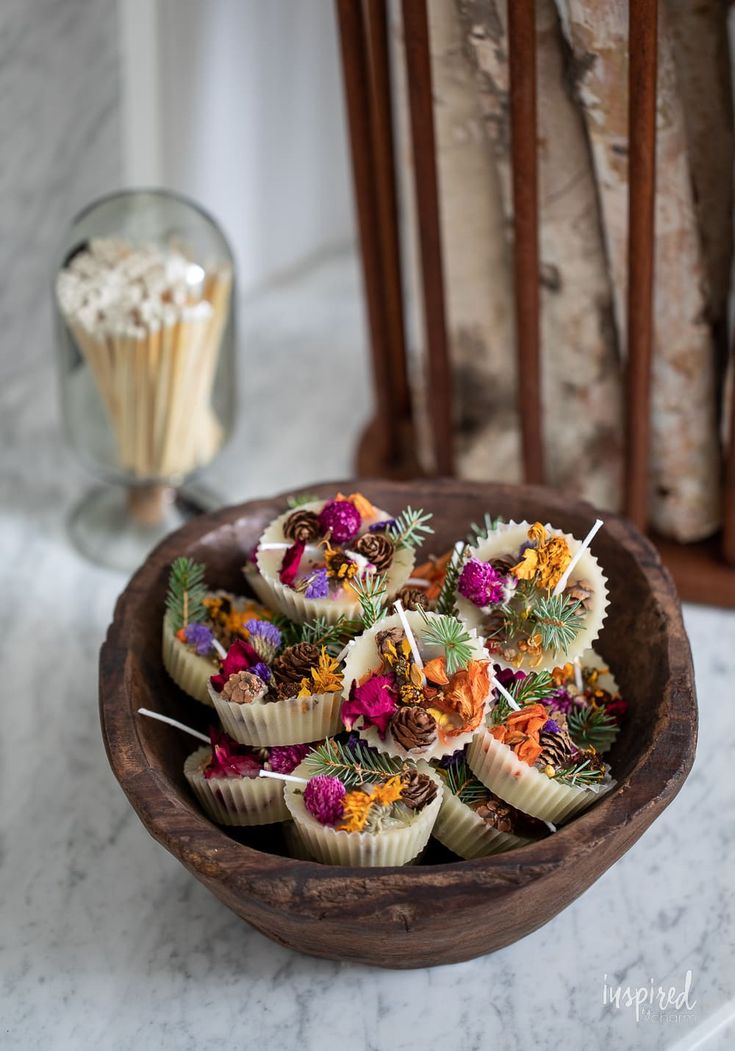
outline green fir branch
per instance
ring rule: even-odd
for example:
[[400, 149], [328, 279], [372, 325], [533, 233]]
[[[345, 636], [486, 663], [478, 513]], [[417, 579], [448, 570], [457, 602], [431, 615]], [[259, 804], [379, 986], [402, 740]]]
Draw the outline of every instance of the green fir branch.
[[591, 763], [591, 759], [588, 757], [558, 768], [553, 780], [564, 784], [580, 786], [601, 783], [605, 779], [607, 772], [603, 766]]
[[434, 533], [433, 528], [426, 523], [434, 516], [430, 513], [425, 513], [422, 509], [414, 510], [409, 506], [399, 514], [388, 530], [388, 534], [397, 548], [406, 548], [415, 549], [423, 543], [427, 536]]
[[542, 649], [548, 652], [566, 653], [584, 624], [584, 616], [580, 614], [581, 604], [567, 596], [543, 595], [534, 605], [532, 616], [532, 632], [540, 635]]
[[435, 605], [436, 612], [443, 615], [456, 615], [456, 596], [458, 579], [464, 564], [469, 556], [469, 547], [462, 541], [462, 547], [455, 546], [447, 566], [445, 577]]
[[369, 574], [364, 578], [356, 577], [351, 581], [351, 585], [358, 598], [361, 608], [361, 621], [364, 631], [370, 628], [385, 614], [387, 589], [386, 584], [386, 575]]
[[360, 622], [350, 620], [341, 614], [335, 623], [329, 623], [325, 616], [320, 616], [311, 621], [300, 626], [300, 637], [298, 641], [324, 647], [332, 653], [338, 652], [343, 648], [346, 641], [363, 629]]
[[459, 619], [449, 616], [433, 617], [429, 618], [421, 608], [420, 613], [424, 622], [422, 637], [426, 643], [436, 645], [444, 651], [447, 675], [450, 676], [469, 663], [472, 658], [472, 637]]
[[594, 708], [589, 706], [577, 709], [572, 709], [567, 715], [567, 722], [570, 735], [575, 744], [580, 748], [593, 748], [600, 752], [609, 751], [618, 736], [619, 728], [617, 720], [602, 708]]
[[521, 707], [545, 701], [556, 692], [557, 688], [549, 671], [528, 672], [524, 678], [515, 679], [508, 688], [509, 692]]
[[490, 796], [490, 791], [475, 776], [470, 769], [464, 757], [457, 763], [453, 763], [445, 768], [438, 768], [438, 772], [444, 779], [450, 791], [462, 802], [470, 806], [486, 801]]
[[165, 603], [175, 633], [191, 623], [202, 623], [207, 617], [207, 611], [203, 603], [207, 590], [204, 580], [205, 566], [189, 558], [180, 557], [171, 564]]
[[400, 760], [378, 752], [359, 742], [349, 746], [334, 739], [328, 739], [313, 749], [306, 760], [311, 777], [321, 775], [337, 777], [347, 789], [358, 788], [366, 783], [385, 780], [399, 773], [402, 765]]
[[318, 502], [320, 498], [318, 495], [311, 493], [305, 493], [292, 495], [287, 500], [287, 506], [291, 511], [308, 503]]
[[496, 531], [505, 520], [501, 517], [492, 518], [486, 511], [483, 516], [482, 525], [472, 522], [467, 537], [467, 543], [474, 547], [487, 540], [490, 534]]

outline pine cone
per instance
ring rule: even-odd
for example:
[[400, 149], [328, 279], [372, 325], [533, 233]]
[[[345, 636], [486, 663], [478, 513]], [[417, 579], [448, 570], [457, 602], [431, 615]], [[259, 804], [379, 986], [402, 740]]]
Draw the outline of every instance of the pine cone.
[[547, 765], [557, 768], [568, 762], [578, 751], [566, 729], [562, 728], [559, 732], [541, 731], [539, 740], [543, 750], [536, 762], [537, 766], [542, 769]]
[[429, 607], [425, 589], [408, 585], [402, 588], [398, 594], [397, 598], [401, 601], [405, 609], [410, 611], [422, 608], [428, 611]]
[[389, 724], [394, 740], [408, 751], [428, 748], [436, 740], [436, 720], [429, 712], [418, 706], [404, 706], [394, 713]]
[[257, 675], [244, 669], [230, 675], [222, 690], [222, 696], [227, 700], [239, 704], [248, 704], [263, 696], [266, 691], [266, 683]]
[[491, 567], [504, 576], [508, 576], [512, 567], [518, 562], [518, 558], [509, 554], [491, 560]]
[[378, 573], [388, 569], [393, 560], [395, 549], [393, 542], [387, 535], [380, 533], [366, 533], [359, 537], [353, 546], [354, 550], [373, 564]]
[[581, 609], [587, 611], [591, 610], [593, 590], [591, 583], [586, 580], [579, 580], [572, 586], [565, 589], [564, 595], [579, 602]]
[[514, 818], [515, 812], [513, 808], [495, 796], [490, 798], [474, 807], [475, 813], [480, 817], [491, 827], [501, 832], [508, 833], [512, 832], [514, 828]]
[[297, 693], [302, 679], [310, 675], [311, 668], [318, 664], [320, 653], [319, 648], [314, 644], [302, 642], [288, 647], [271, 663], [271, 670], [275, 683], [278, 698], [283, 699], [293, 696]]
[[296, 509], [286, 519], [283, 526], [284, 535], [295, 542], [299, 541], [307, 543], [316, 539], [322, 535], [318, 516], [314, 511], [303, 509]]
[[382, 656], [386, 651], [391, 642], [397, 651], [404, 637], [404, 633], [402, 627], [395, 627], [388, 629], [376, 632], [376, 644], [378, 651]]
[[403, 789], [400, 801], [413, 810], [419, 811], [434, 800], [437, 794], [438, 786], [431, 777], [418, 771], [414, 768], [405, 766], [401, 774]]

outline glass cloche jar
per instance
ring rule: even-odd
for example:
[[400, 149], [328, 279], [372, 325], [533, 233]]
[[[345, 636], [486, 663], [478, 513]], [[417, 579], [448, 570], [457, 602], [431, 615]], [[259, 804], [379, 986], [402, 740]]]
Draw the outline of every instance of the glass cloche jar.
[[181, 522], [174, 496], [177, 487], [213, 460], [231, 433], [234, 410], [235, 324], [235, 273], [231, 249], [216, 221], [193, 202], [164, 190], [130, 190], [112, 194], [90, 205], [74, 219], [61, 247], [53, 283], [64, 425], [69, 442], [81, 460], [106, 483], [86, 496], [69, 520], [75, 546], [94, 561], [128, 570], [135, 567], [157, 541]]

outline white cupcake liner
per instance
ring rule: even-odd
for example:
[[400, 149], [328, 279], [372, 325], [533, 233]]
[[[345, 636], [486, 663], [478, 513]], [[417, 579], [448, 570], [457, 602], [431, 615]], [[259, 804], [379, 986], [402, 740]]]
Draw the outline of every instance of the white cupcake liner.
[[[401, 620], [396, 613], [382, 619], [372, 627], [354, 640], [347, 653], [343, 673], [343, 695], [347, 700], [353, 680], [359, 682], [363, 677], [378, 669], [381, 662], [375, 639], [378, 632], [402, 626]], [[445, 736], [440, 729], [433, 745], [426, 749], [408, 751], [395, 741], [389, 727], [384, 740], [380, 736], [377, 728], [373, 726], [363, 729], [356, 728], [360, 738], [380, 752], [403, 759], [438, 759], [450, 754], [468, 744], [483, 724], [481, 720], [480, 727], [454, 736]], [[425, 621], [419, 611], [406, 611], [407, 620], [416, 638], [422, 657], [428, 659], [442, 654], [440, 648], [423, 642], [421, 637]], [[489, 709], [493, 686], [492, 665], [484, 646], [484, 639], [478, 635], [474, 629], [470, 629], [472, 640], [472, 659], [488, 661], [489, 688], [485, 703], [485, 715]], [[440, 614], [426, 613], [429, 619], [440, 619]]]
[[519, 759], [510, 747], [496, 740], [488, 730], [484, 729], [471, 743], [467, 752], [467, 761], [475, 776], [488, 788], [507, 803], [533, 817], [558, 824], [587, 808], [615, 785], [608, 772], [606, 781], [600, 784], [585, 786], [577, 786], [560, 783]]
[[[246, 568], [246, 577], [261, 601], [270, 607], [278, 610], [296, 623], [304, 623], [323, 615], [329, 623], [336, 623], [341, 616], [351, 619], [358, 619], [361, 612], [360, 602], [345, 590], [343, 598], [307, 599], [304, 594], [282, 584], [277, 578], [286, 548], [274, 550], [263, 550], [262, 545], [270, 543], [292, 543], [284, 534], [283, 527], [286, 519], [294, 512], [290, 509], [271, 522], [260, 538], [256, 555], [258, 574], [257, 578]], [[386, 572], [387, 599], [391, 600], [397, 595], [410, 576], [415, 564], [415, 553], [409, 548], [396, 549], [392, 563]], [[328, 501], [322, 500], [302, 504], [299, 509], [319, 512]], [[387, 512], [376, 509], [378, 516], [377, 521], [390, 518]]]
[[[514, 663], [504, 660], [500, 654], [493, 653], [492, 658], [494, 663], [517, 670], [549, 670], [578, 656], [591, 647], [598, 636], [604, 622], [608, 602], [607, 580], [596, 558], [588, 548], [581, 557], [570, 578], [570, 584], [586, 578], [593, 586], [590, 611], [586, 611], [584, 624], [567, 651], [549, 653], [536, 663], [536, 658], [530, 659], [524, 656]], [[528, 533], [532, 523], [511, 521], [499, 525], [486, 539], [470, 550], [471, 557], [487, 562], [511, 552], [516, 552], [528, 539]], [[480, 630], [485, 615], [482, 610], [457, 592], [455, 596], [459, 615], [466, 625]], [[548, 533], [566, 538], [572, 556], [581, 544], [580, 540], [546, 523], [545, 528]]]
[[300, 832], [295, 822], [291, 819], [289, 813], [289, 820], [285, 821], [283, 825], [283, 832], [286, 845], [290, 855], [298, 860], [311, 861], [315, 860], [314, 856], [307, 850]]
[[317, 694], [306, 697], [293, 697], [282, 700], [257, 700], [248, 704], [239, 704], [226, 699], [208, 683], [208, 696], [219, 717], [225, 731], [237, 742], [255, 747], [282, 746], [309, 743], [332, 736], [341, 729], [340, 710], [342, 698], [339, 692]]
[[[375, 833], [367, 832], [349, 832], [320, 824], [306, 809], [303, 799], [303, 787], [292, 782], [285, 783], [284, 794], [286, 806], [293, 818], [305, 850], [321, 863], [354, 867], [385, 867], [404, 866], [416, 859], [427, 843], [441, 806], [443, 787], [437, 775], [431, 772], [429, 776], [438, 784], [438, 790], [436, 798], [417, 814], [408, 811], [407, 823]], [[311, 771], [308, 759], [293, 771], [295, 776], [309, 777]]]
[[253, 826], [287, 821], [289, 817], [283, 798], [283, 782], [270, 778], [229, 777], [205, 779], [202, 770], [211, 757], [211, 749], [207, 745], [192, 753], [187, 759], [184, 766], [184, 775], [205, 812], [217, 823], [230, 826]]
[[217, 666], [206, 658], [196, 654], [183, 642], [176, 637], [170, 622], [170, 618], [168, 614], [164, 617], [162, 635], [162, 661], [169, 675], [182, 690], [196, 700], [211, 707], [213, 706], [208, 693], [209, 678], [217, 672]]
[[[478, 858], [511, 850], [531, 842], [530, 838], [503, 832], [493, 828], [470, 807], [464, 803], [445, 785], [440, 811], [432, 831], [432, 836], [457, 855], [465, 859]], [[418, 762], [418, 768], [425, 773], [429, 771], [424, 762]]]

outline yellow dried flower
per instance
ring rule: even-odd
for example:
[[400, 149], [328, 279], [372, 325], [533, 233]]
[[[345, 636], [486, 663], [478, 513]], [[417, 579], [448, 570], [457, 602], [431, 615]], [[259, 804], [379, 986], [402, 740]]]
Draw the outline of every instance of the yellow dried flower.
[[327, 653], [326, 647], [322, 647], [318, 664], [310, 669], [310, 677], [302, 677], [298, 697], [306, 697], [316, 694], [337, 692], [342, 689], [343, 681], [342, 674], [338, 671], [339, 661]]
[[373, 802], [383, 806], [390, 806], [401, 798], [405, 786], [400, 776], [397, 775], [390, 778], [382, 784], [375, 787], [370, 798], [372, 803]]
[[527, 548], [523, 553], [521, 561], [512, 567], [510, 571], [516, 578], [523, 580], [530, 580], [534, 578], [538, 567], [538, 554], [536, 549], [532, 548]]
[[525, 549], [520, 562], [513, 566], [510, 571], [519, 580], [533, 580], [536, 585], [551, 590], [559, 582], [571, 560], [571, 555], [566, 539], [562, 536], [552, 535], [547, 537], [545, 527], [539, 522], [535, 522], [528, 531], [529, 540], [537, 546]]
[[352, 832], [362, 831], [367, 821], [373, 800], [371, 796], [361, 790], [356, 790], [346, 794], [342, 799], [343, 811], [343, 820], [337, 827], [341, 830]]

